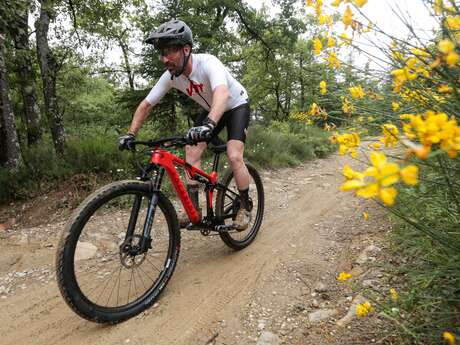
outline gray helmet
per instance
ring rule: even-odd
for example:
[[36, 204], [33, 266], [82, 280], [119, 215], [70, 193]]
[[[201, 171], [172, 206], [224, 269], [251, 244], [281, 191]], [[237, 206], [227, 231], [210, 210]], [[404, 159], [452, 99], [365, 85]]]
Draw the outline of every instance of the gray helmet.
[[153, 44], [156, 49], [159, 49], [166, 46], [177, 45], [182, 45], [189, 44], [193, 47], [193, 38], [191, 30], [186, 23], [180, 20], [171, 20], [167, 22], [162, 24], [156, 29], [151, 32], [149, 36], [145, 42], [149, 44]]

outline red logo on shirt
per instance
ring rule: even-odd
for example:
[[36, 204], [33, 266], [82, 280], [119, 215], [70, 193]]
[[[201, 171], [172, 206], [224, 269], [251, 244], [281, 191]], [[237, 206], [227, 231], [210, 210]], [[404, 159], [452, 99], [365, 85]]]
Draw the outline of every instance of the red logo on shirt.
[[203, 92], [203, 84], [194, 84], [190, 79], [190, 83], [189, 86], [186, 90], [189, 96], [192, 96], [194, 90], [197, 93]]

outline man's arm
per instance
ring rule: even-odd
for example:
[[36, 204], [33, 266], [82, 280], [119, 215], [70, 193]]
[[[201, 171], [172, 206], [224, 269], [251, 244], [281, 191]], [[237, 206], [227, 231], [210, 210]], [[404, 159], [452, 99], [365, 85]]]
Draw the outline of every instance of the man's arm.
[[225, 85], [219, 85], [214, 88], [213, 93], [213, 99], [210, 111], [208, 117], [216, 123], [220, 120], [226, 108], [229, 95], [228, 87]]
[[147, 117], [152, 107], [152, 106], [148, 101], [144, 99], [139, 105], [136, 110], [133, 117], [128, 133], [135, 135], [137, 134], [140, 128]]

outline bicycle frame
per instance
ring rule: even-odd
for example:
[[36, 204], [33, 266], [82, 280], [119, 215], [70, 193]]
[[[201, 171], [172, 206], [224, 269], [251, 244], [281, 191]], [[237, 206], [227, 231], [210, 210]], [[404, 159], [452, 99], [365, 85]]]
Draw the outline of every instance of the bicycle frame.
[[219, 159], [219, 155], [217, 152], [214, 158], [213, 171], [209, 174], [198, 168], [191, 165], [175, 155], [166, 150], [157, 148], [152, 153], [150, 163], [164, 168], [168, 175], [174, 187], [189, 218], [193, 224], [199, 224], [201, 220], [199, 213], [194, 207], [192, 202], [176, 168], [178, 166], [183, 167], [188, 177], [203, 183], [207, 184], [206, 193], [208, 212], [208, 216], [213, 214], [213, 207], [212, 202], [213, 198], [214, 188], [217, 184], [217, 168]]

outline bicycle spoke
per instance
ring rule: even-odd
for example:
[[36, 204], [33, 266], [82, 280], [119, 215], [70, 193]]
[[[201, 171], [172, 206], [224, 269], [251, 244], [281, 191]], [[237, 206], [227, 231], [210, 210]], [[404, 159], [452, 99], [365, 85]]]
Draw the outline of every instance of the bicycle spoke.
[[152, 266], [159, 272], [161, 273], [163, 271], [159, 269], [147, 258], [146, 259], [151, 265]]
[[128, 292], [126, 305], [127, 304], [129, 303], [130, 289], [131, 291], [132, 276], [133, 272], [131, 270], [131, 279], [129, 279], [129, 287]]
[[119, 304], [120, 288], [121, 283], [121, 279], [120, 279], [122, 271], [122, 267], [120, 267], [119, 276], [118, 282], [117, 297], [117, 301], [116, 305], [118, 306]]
[[[146, 291], [147, 291], [147, 287], [146, 287], [144, 282], [142, 278], [142, 274], [139, 274], [139, 277], [142, 284], [145, 290]], [[139, 267], [135, 267], [135, 269], [140, 269], [140, 265]]]
[[115, 287], [117, 284], [117, 283], [119, 280], [120, 273], [122, 269], [122, 267], [120, 266], [118, 274], [118, 280], [115, 280], [115, 283], [111, 290], [107, 301], [107, 305], [108, 305], [112, 295]]

